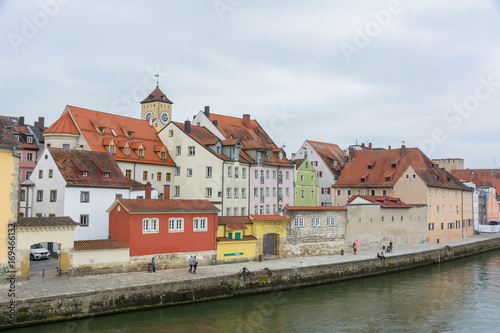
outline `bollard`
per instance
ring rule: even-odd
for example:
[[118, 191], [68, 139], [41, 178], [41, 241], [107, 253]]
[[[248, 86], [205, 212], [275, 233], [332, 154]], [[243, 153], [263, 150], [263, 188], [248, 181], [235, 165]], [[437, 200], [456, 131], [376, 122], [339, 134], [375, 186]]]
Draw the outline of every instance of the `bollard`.
[[42, 278], [44, 278], [44, 276], [45, 270], [43, 268], [42, 273]]
[[344, 249], [341, 249], [341, 255], [344, 255]]

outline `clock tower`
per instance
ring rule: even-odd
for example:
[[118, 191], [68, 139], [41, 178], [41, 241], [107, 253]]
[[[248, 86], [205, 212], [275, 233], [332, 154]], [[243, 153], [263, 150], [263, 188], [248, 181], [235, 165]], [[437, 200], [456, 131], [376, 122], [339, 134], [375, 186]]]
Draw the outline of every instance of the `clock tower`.
[[147, 120], [151, 120], [155, 125], [155, 126], [158, 131], [168, 124], [172, 119], [172, 106], [173, 102], [169, 100], [166, 96], [160, 89], [157, 82], [156, 89], [152, 92], [141, 103], [141, 119]]

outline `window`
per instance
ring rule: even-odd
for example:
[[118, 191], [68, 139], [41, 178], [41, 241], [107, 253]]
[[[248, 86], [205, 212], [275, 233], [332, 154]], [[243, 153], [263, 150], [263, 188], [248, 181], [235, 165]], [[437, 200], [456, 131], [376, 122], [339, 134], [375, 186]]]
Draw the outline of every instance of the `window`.
[[460, 206], [456, 205], [456, 211], [459, 212], [459, 207]]
[[375, 196], [375, 190], [370, 190], [370, 194], [371, 196]]
[[174, 195], [175, 197], [179, 197], [180, 195], [180, 186], [174, 186]]
[[30, 153], [30, 152], [26, 154], [26, 160], [29, 161], [33, 161], [33, 153]]
[[436, 196], [439, 196], [439, 189], [436, 189]]
[[115, 153], [115, 146], [114, 145], [110, 145], [109, 148], [109, 152], [114, 155]]
[[429, 206], [429, 212], [433, 211], [432, 210], [432, 206], [430, 204]]
[[112, 131], [113, 136], [117, 136], [117, 135], [114, 129], [112, 128], [110, 128], [111, 133]]
[[192, 177], [192, 169], [188, 168], [187, 171], [187, 177]]
[[256, 204], [254, 207], [254, 214], [258, 214], [258, 207]]
[[445, 210], [445, 205], [442, 205], [442, 211], [444, 214]]
[[272, 178], [275, 179], [276, 179], [276, 173], [275, 169], [272, 173]]
[[276, 214], [277, 213], [276, 206], [277, 208], [276, 204], [273, 204], [273, 214]]
[[318, 217], [312, 217], [311, 219], [311, 223], [312, 227], [319, 226], [320, 224], [320, 218]]
[[327, 226], [334, 226], [335, 224], [335, 217], [327, 217]]
[[442, 190], [443, 196], [444, 198], [446, 194], [444, 189]]
[[26, 173], [26, 177], [27, 179], [30, 178], [30, 177], [32, 173], [33, 172], [27, 171]]
[[171, 173], [166, 173], [166, 181], [169, 182], [171, 181]]
[[382, 190], [382, 194], [383, 196], [387, 196], [387, 190]]
[[193, 146], [189, 146], [188, 149], [188, 156], [195, 156], [195, 147]]
[[314, 182], [314, 175], [311, 175], [311, 182]]
[[226, 191], [226, 196], [227, 198], [231, 198], [231, 188], [227, 188]]
[[[337, 190], [337, 196], [341, 196], [341, 190]], [[324, 191], [323, 190], [323, 192], [324, 192]]]
[[289, 188], [287, 188], [289, 187], [285, 188], [285, 194], [288, 198], [289, 194]]
[[238, 188], [234, 188], [234, 198], [238, 198], [239, 194], [239, 189]]
[[444, 223], [441, 223], [441, 230], [445, 229], [444, 228]]
[[169, 221], [169, 232], [183, 232], [184, 226], [184, 219], [182, 218], [170, 218]]
[[239, 167], [234, 167], [234, 178], [238, 178], [240, 172], [238, 168]]
[[318, 177], [321, 178], [322, 178], [322, 171], [319, 171], [318, 173]]
[[254, 197], [258, 197], [258, 188], [254, 188]]
[[166, 160], [166, 152], [164, 151], [163, 150], [160, 154], [160, 158], [163, 160]]
[[351, 195], [351, 190], [347, 190], [347, 196], [350, 197]]
[[180, 175], [180, 167], [176, 167], [175, 175], [178, 176]]
[[361, 194], [361, 190], [356, 190], [356, 195], [360, 195]]
[[176, 146], [176, 154], [177, 156], [181, 155], [181, 146]]
[[193, 221], [193, 231], [207, 231], [207, 219], [205, 218], [194, 218]]
[[116, 194], [115, 197], [116, 199], [123, 198], [123, 195], [121, 194]]
[[42, 179], [43, 177], [43, 170], [39, 170], [39, 179]]
[[413, 174], [412, 177], [414, 179], [416, 179], [416, 174]]
[[272, 190], [273, 197], [276, 197], [276, 187], [273, 187]]
[[173, 137], [174, 135], [174, 131], [173, 130], [169, 130], [169, 137]]
[[450, 199], [452, 195], [452, 191], [450, 190], [449, 190], [449, 195]]
[[82, 177], [88, 177], [88, 172], [86, 171], [82, 171], [81, 174]]
[[205, 191], [206, 194], [205, 194], [207, 198], [211, 198], [212, 196], [212, 188], [206, 188]]
[[138, 150], [138, 156], [141, 158], [145, 157], [144, 156], [144, 149], [140, 148]]
[[450, 206], [450, 212], [452, 212], [453, 211], [452, 206], [451, 204]]
[[246, 168], [242, 168], [242, 178], [245, 179], [246, 179]]
[[301, 198], [305, 198], [305, 190], [301, 190]]
[[289, 177], [289, 171], [286, 171], [286, 178], [288, 181]]
[[241, 216], [245, 216], [246, 214], [245, 213], [245, 209], [243, 206], [241, 209]]
[[295, 220], [295, 227], [304, 227], [304, 218], [302, 217], [296, 217]]
[[269, 178], [270, 173], [269, 170], [266, 170], [266, 179], [270, 179]]
[[409, 179], [409, 175], [407, 173], [405, 176], [406, 179]]
[[269, 192], [270, 194], [269, 189], [269, 187], [266, 187], [265, 191], [266, 195], [266, 197], [269, 197]]
[[242, 188], [241, 191], [241, 197], [244, 198], [246, 197], [246, 188]]
[[84, 203], [88, 203], [89, 201], [89, 192], [87, 191], [81, 191], [80, 196], [80, 201]]
[[236, 208], [235, 206], [233, 209], [233, 215], [236, 216], [237, 216], [238, 210], [237, 206]]
[[50, 202], [55, 202], [57, 199], [57, 190], [51, 190], [50, 193]]
[[254, 178], [257, 179], [258, 179], [258, 170], [255, 170], [254, 174]]
[[460, 227], [460, 222], [458, 219], [456, 222], [456, 229], [459, 229]]
[[300, 181], [303, 182], [304, 180], [304, 176], [302, 173], [300, 176]]
[[157, 172], [157, 181], [161, 181], [162, 179], [162, 173], [161, 172]]
[[31, 136], [27, 136], [26, 140], [27, 138], [27, 143], [33, 143], [33, 137]]
[[440, 206], [438, 205], [437, 205], [437, 212], [438, 214], [440, 210]]
[[428, 230], [434, 230], [434, 223], [429, 223], [428, 228]]
[[206, 166], [206, 178], [211, 178], [212, 176], [212, 167], [208, 166], [207, 168]]
[[130, 179], [131, 177], [131, 170], [127, 169], [125, 173], [125, 176]]
[[64, 149], [69, 149], [70, 147], [70, 145], [68, 144], [63, 144], [62, 147]]
[[311, 190], [311, 198], [315, 199], [313, 198], [315, 198], [315, 193], [314, 195], [315, 191], [313, 190]]
[[429, 194], [430, 198], [432, 195], [432, 191], [433, 190], [429, 189]]
[[24, 201], [26, 200], [25, 196], [26, 198], [26, 192], [24, 189], [20, 191], [19, 194], [19, 201]]
[[232, 237], [233, 233], [229, 232], [228, 235], [228, 239], [232, 239]]
[[270, 206], [268, 203], [266, 206], [266, 214], [270, 214]]
[[226, 216], [230, 216], [230, 208], [226, 208]]
[[143, 171], [143, 179], [145, 182], [148, 178], [148, 171]]
[[150, 218], [146, 218], [144, 219], [143, 220], [143, 233], [157, 233], [158, 231], [158, 219], [156, 218], [148, 219]]
[[230, 166], [228, 166], [227, 171], [227, 177], [230, 177], [228, 178], [232, 177], [232, 167]]
[[89, 225], [89, 215], [85, 215], [87, 214], [84, 215], [80, 215], [80, 226], [83, 227], [88, 227]]

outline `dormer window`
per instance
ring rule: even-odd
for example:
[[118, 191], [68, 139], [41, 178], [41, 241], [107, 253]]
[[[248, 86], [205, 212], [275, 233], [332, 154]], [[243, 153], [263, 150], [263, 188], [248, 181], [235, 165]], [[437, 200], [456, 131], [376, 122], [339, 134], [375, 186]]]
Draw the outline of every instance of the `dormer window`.
[[14, 135], [17, 142], [18, 141], [20, 140], [20, 136], [17, 134]]
[[386, 181], [390, 181], [392, 177], [390, 176], [386, 177], [385, 178]]
[[397, 163], [392, 163], [391, 166], [391, 168], [396, 168], [397, 167]]
[[114, 145], [110, 145], [109, 148], [109, 152], [114, 155], [115, 153], [115, 146]]
[[103, 178], [108, 178], [109, 179], [110, 178], [110, 174], [108, 172], [104, 172], [103, 174]]
[[98, 134], [102, 136], [105, 135], [103, 133], [103, 129], [101, 128], [98, 129]]
[[117, 135], [114, 129], [110, 128], [110, 130], [113, 136], [117, 136]]
[[166, 154], [163, 150], [160, 155], [162, 160], [165, 160], [166, 158]]
[[144, 156], [144, 149], [140, 148], [138, 150], [138, 156], [141, 158], [145, 157]]
[[271, 151], [268, 151], [267, 154], [267, 158], [270, 159], [271, 159]]
[[127, 145], [124, 149], [124, 153], [126, 156], [130, 156], [130, 149]]
[[33, 137], [31, 136], [27, 136], [27, 143], [33, 143]]
[[88, 177], [88, 172], [86, 171], [82, 171], [81, 174], [82, 177]]
[[262, 152], [258, 151], [260, 152], [257, 152], [257, 164], [260, 165], [262, 164]]

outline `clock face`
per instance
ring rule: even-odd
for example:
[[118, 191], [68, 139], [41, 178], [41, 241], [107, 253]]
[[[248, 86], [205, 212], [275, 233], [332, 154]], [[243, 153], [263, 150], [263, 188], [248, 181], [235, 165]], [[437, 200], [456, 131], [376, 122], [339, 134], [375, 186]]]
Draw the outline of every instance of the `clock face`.
[[166, 124], [168, 123], [170, 119], [169, 120], [169, 115], [167, 111], [162, 111], [160, 114], [159, 118], [162, 123], [162, 124]]
[[153, 112], [151, 111], [147, 111], [145, 115], [145, 120], [149, 120], [153, 118]]

